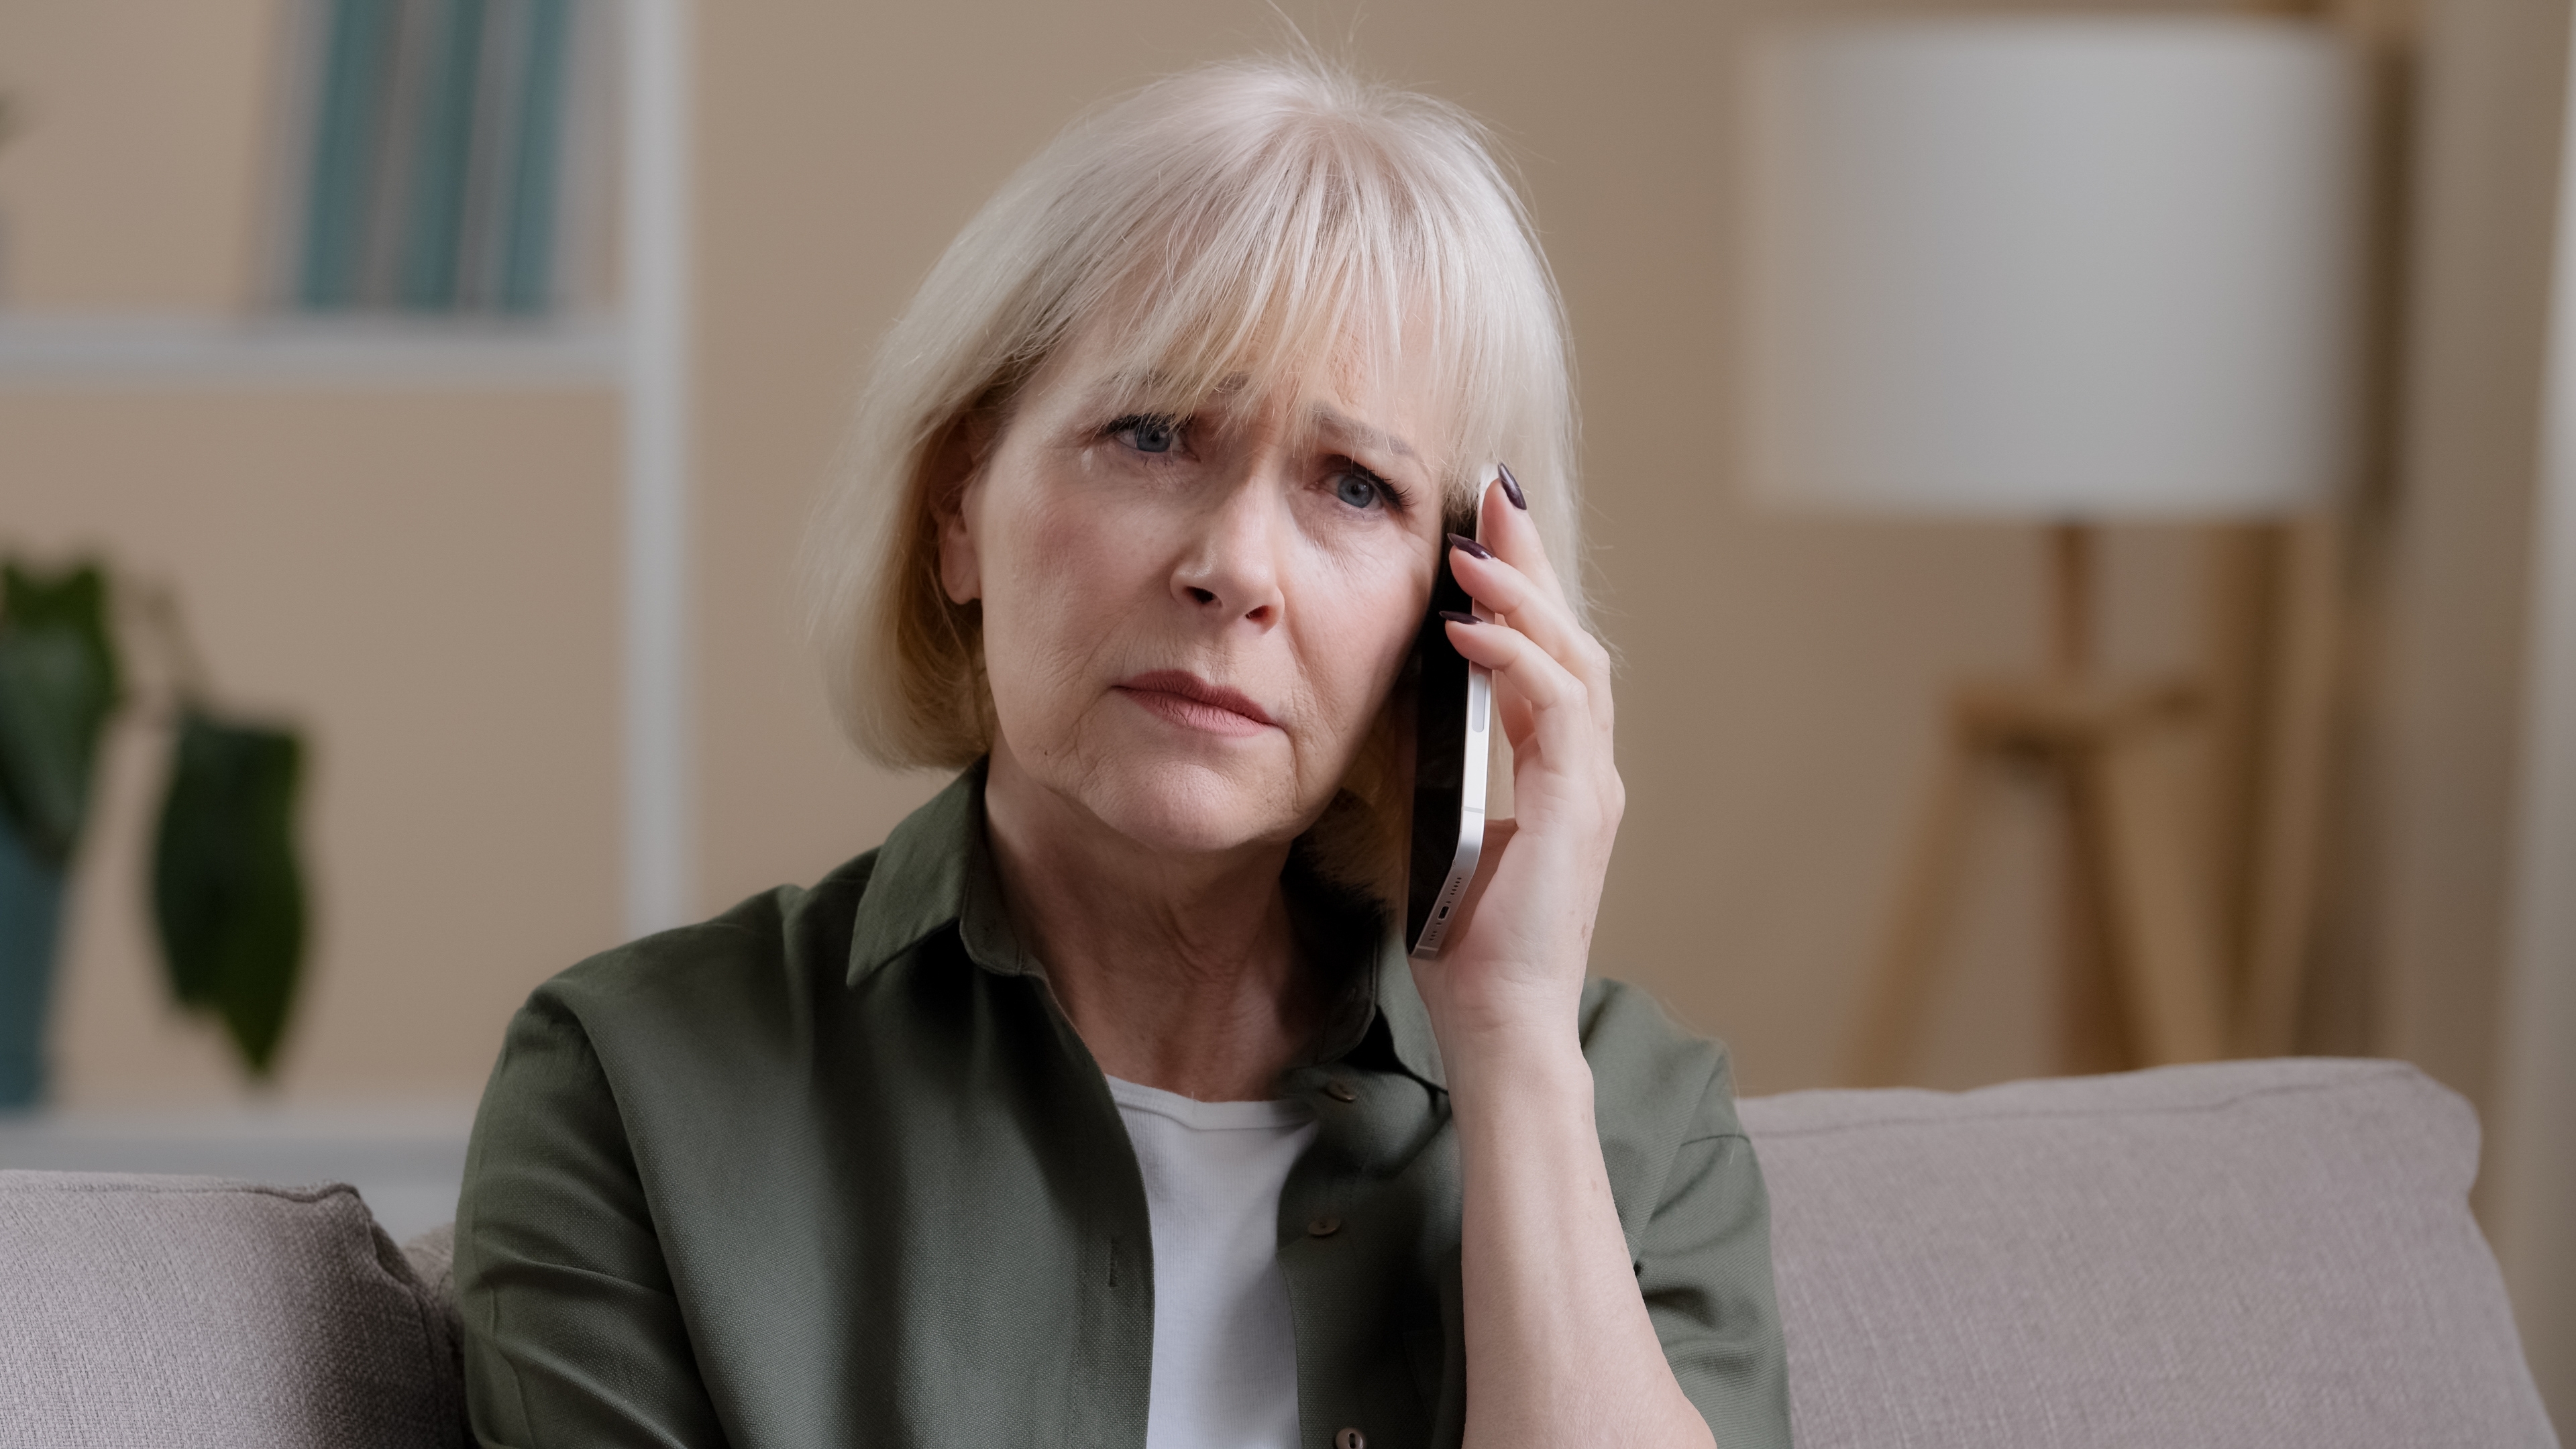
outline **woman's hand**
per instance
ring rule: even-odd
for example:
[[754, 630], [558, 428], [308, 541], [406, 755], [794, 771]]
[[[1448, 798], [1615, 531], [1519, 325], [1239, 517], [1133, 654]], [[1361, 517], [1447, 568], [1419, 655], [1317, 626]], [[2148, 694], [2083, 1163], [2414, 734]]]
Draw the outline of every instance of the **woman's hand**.
[[1614, 759], [1611, 667], [1608, 653], [1578, 622], [1532, 518], [1509, 498], [1517, 486], [1486, 489], [1478, 544], [1449, 540], [1451, 570], [1487, 620], [1446, 626], [1461, 655], [1492, 670], [1498, 719], [1512, 747], [1514, 820], [1489, 825], [1478, 873], [1440, 957], [1413, 966], [1452, 1073], [1475, 1070], [1485, 1057], [1574, 1048], [1574, 1024], [1601, 888], [1625, 802]]
[[1598, 900], [1625, 800], [1615, 765], [1609, 655], [1577, 622], [1531, 518], [1500, 488], [1483, 499], [1482, 547], [1451, 542], [1451, 569], [1488, 620], [1450, 623], [1447, 633], [1463, 656], [1492, 670], [1502, 726], [1513, 748], [1515, 821], [1489, 828], [1478, 878], [1439, 958], [1412, 964], [1441, 1048], [1463, 1167], [1461, 1262], [1467, 1361], [1466, 1449], [1546, 1449], [1594, 1443], [1708, 1449], [1710, 1431], [1672, 1373], [1639, 1288], [1605, 1170], [1594, 1114], [1593, 1080], [1577, 1034], [1577, 1016]]

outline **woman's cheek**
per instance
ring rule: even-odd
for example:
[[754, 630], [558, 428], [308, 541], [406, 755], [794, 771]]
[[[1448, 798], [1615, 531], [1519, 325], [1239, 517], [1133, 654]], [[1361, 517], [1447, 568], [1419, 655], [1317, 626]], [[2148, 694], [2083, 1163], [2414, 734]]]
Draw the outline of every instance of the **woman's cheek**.
[[[1106, 557], [1095, 527], [1087, 525], [1078, 509], [1033, 507], [1020, 516], [1000, 586], [1012, 595], [1010, 611], [1015, 626], [1035, 636], [1078, 634], [1091, 625], [1101, 600], [1089, 597], [1101, 583], [1098, 570], [1116, 567], [1115, 556]], [[1057, 652], [1051, 639], [1044, 652]]]
[[1052, 733], [1070, 727], [1109, 680], [1100, 676], [1119, 655], [1119, 644], [1134, 631], [1140, 598], [1160, 597], [1150, 578], [1150, 520], [1082, 496], [1086, 490], [1055, 490], [1017, 515], [1010, 564], [1008, 623], [1014, 635], [1006, 654], [1020, 676], [1023, 723]]
[[1418, 630], [1429, 593], [1429, 581], [1408, 538], [1403, 548], [1372, 547], [1373, 557], [1342, 561], [1318, 593], [1323, 615], [1314, 667], [1320, 680], [1330, 680], [1327, 693], [1351, 730], [1363, 731], [1395, 683]]

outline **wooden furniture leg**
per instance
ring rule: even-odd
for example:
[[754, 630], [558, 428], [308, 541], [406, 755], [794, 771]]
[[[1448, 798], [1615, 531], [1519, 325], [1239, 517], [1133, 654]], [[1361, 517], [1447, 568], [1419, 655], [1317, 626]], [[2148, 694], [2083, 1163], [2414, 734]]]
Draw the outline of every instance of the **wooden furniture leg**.
[[2106, 867], [2100, 794], [2074, 746], [2049, 755], [2050, 791], [2059, 808], [2058, 837], [2062, 871], [2055, 963], [2060, 983], [2058, 1070], [2070, 1076], [2123, 1070], [2132, 1063], [2134, 1037], [2116, 981], [2110, 925], [2110, 880]]
[[1968, 835], [1970, 790], [1984, 754], [1980, 740], [1955, 710], [1945, 734], [1933, 786], [1906, 859], [1897, 900], [1863, 1005], [1862, 1028], [1845, 1076], [1855, 1086], [1879, 1086], [1899, 1083], [1905, 1064], [1905, 1047], [1928, 995]]
[[2341, 673], [2345, 526], [2330, 510], [2287, 526], [2278, 676], [2253, 854], [2256, 889], [2250, 904], [2245, 948], [2247, 956], [2234, 1050], [2252, 1056], [2286, 1055], [2296, 1049], [2298, 1017], [2313, 936], [2331, 779], [2337, 682]]
[[[2331, 650], [2295, 639], [2290, 650], [2308, 669], [2278, 703], [2257, 697], [2269, 668], [2262, 651], [2228, 634], [2236, 655], [2218, 659], [2221, 688], [2175, 679], [2114, 687], [2094, 677], [2090, 659], [2091, 531], [2071, 524], [2049, 533], [2052, 612], [2050, 671], [2033, 679], [1964, 686], [1953, 698], [1932, 796], [1917, 829], [1863, 1009], [1846, 1080], [1869, 1086], [1901, 1081], [1908, 1044], [1931, 990], [1970, 827], [1970, 791], [1984, 769], [2023, 759], [2051, 773], [2068, 822], [2066, 1047], [2073, 1070], [2211, 1060], [2231, 1050], [2239, 1008], [2251, 1009], [2266, 1040], [2294, 1008], [2313, 869], [2313, 821]], [[2231, 540], [2231, 619], [2263, 613], [2273, 538], [2249, 531]], [[2224, 900], [2210, 865], [2259, 856], [2265, 887], [2244, 900]], [[2240, 805], [2265, 746], [2296, 762], [2258, 809]], [[2214, 734], [2219, 800], [2196, 790], [2191, 745], [2200, 733]]]
[[2096, 808], [2088, 812], [2095, 824], [2094, 856], [2103, 881], [2111, 964], [2143, 1066], [2217, 1059], [2227, 1046], [2223, 958], [2206, 881], [2197, 868], [2188, 804], [2191, 787], [2179, 729], [2145, 726], [2106, 735], [2085, 751], [2082, 765]]
[[2203, 603], [2196, 677], [2204, 693], [2199, 835], [2219, 933], [2229, 1002], [2243, 999], [2258, 891], [2258, 855], [2265, 822], [2263, 788], [2279, 692], [2272, 684], [2279, 665], [2278, 630], [2270, 626], [2280, 613], [2283, 542], [2279, 526], [2268, 521], [2213, 525], [2201, 530]]

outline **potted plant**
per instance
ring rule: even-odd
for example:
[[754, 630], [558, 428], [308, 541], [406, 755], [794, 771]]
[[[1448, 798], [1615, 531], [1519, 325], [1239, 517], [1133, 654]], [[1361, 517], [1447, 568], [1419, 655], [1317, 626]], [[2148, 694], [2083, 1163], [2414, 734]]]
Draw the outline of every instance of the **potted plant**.
[[[133, 619], [160, 648], [168, 679], [160, 702], [171, 727], [171, 762], [153, 846], [151, 912], [173, 994], [183, 1007], [218, 1019], [254, 1079], [271, 1074], [302, 965], [307, 904], [293, 834], [303, 749], [295, 731], [217, 712], [166, 595], [142, 592]], [[32, 1106], [44, 1089], [43, 1037], [59, 952], [64, 898], [74, 857], [89, 819], [97, 763], [109, 726], [129, 701], [108, 576], [94, 561], [47, 575], [12, 561], [0, 566], [0, 1109]]]

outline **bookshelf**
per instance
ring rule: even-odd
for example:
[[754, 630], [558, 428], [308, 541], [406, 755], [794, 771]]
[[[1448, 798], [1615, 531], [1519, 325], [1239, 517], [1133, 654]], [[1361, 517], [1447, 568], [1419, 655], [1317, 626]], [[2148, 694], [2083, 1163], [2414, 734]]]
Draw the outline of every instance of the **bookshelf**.
[[473, 389], [547, 387], [613, 388], [622, 385], [627, 350], [624, 330], [616, 317], [527, 324], [285, 316], [240, 321], [180, 315], [0, 316], [0, 384], [19, 389], [126, 387], [266, 387], [321, 390], [409, 387]]
[[679, 924], [693, 915], [692, 787], [688, 689], [688, 487], [691, 440], [689, 246], [690, 0], [605, 0], [614, 5], [617, 50], [620, 294], [605, 313], [542, 319], [265, 314], [240, 317], [116, 314], [0, 314], [0, 388], [13, 392], [118, 389], [263, 389], [309, 391], [597, 389], [618, 395], [622, 494], [622, 914], [627, 931], [638, 934]]

